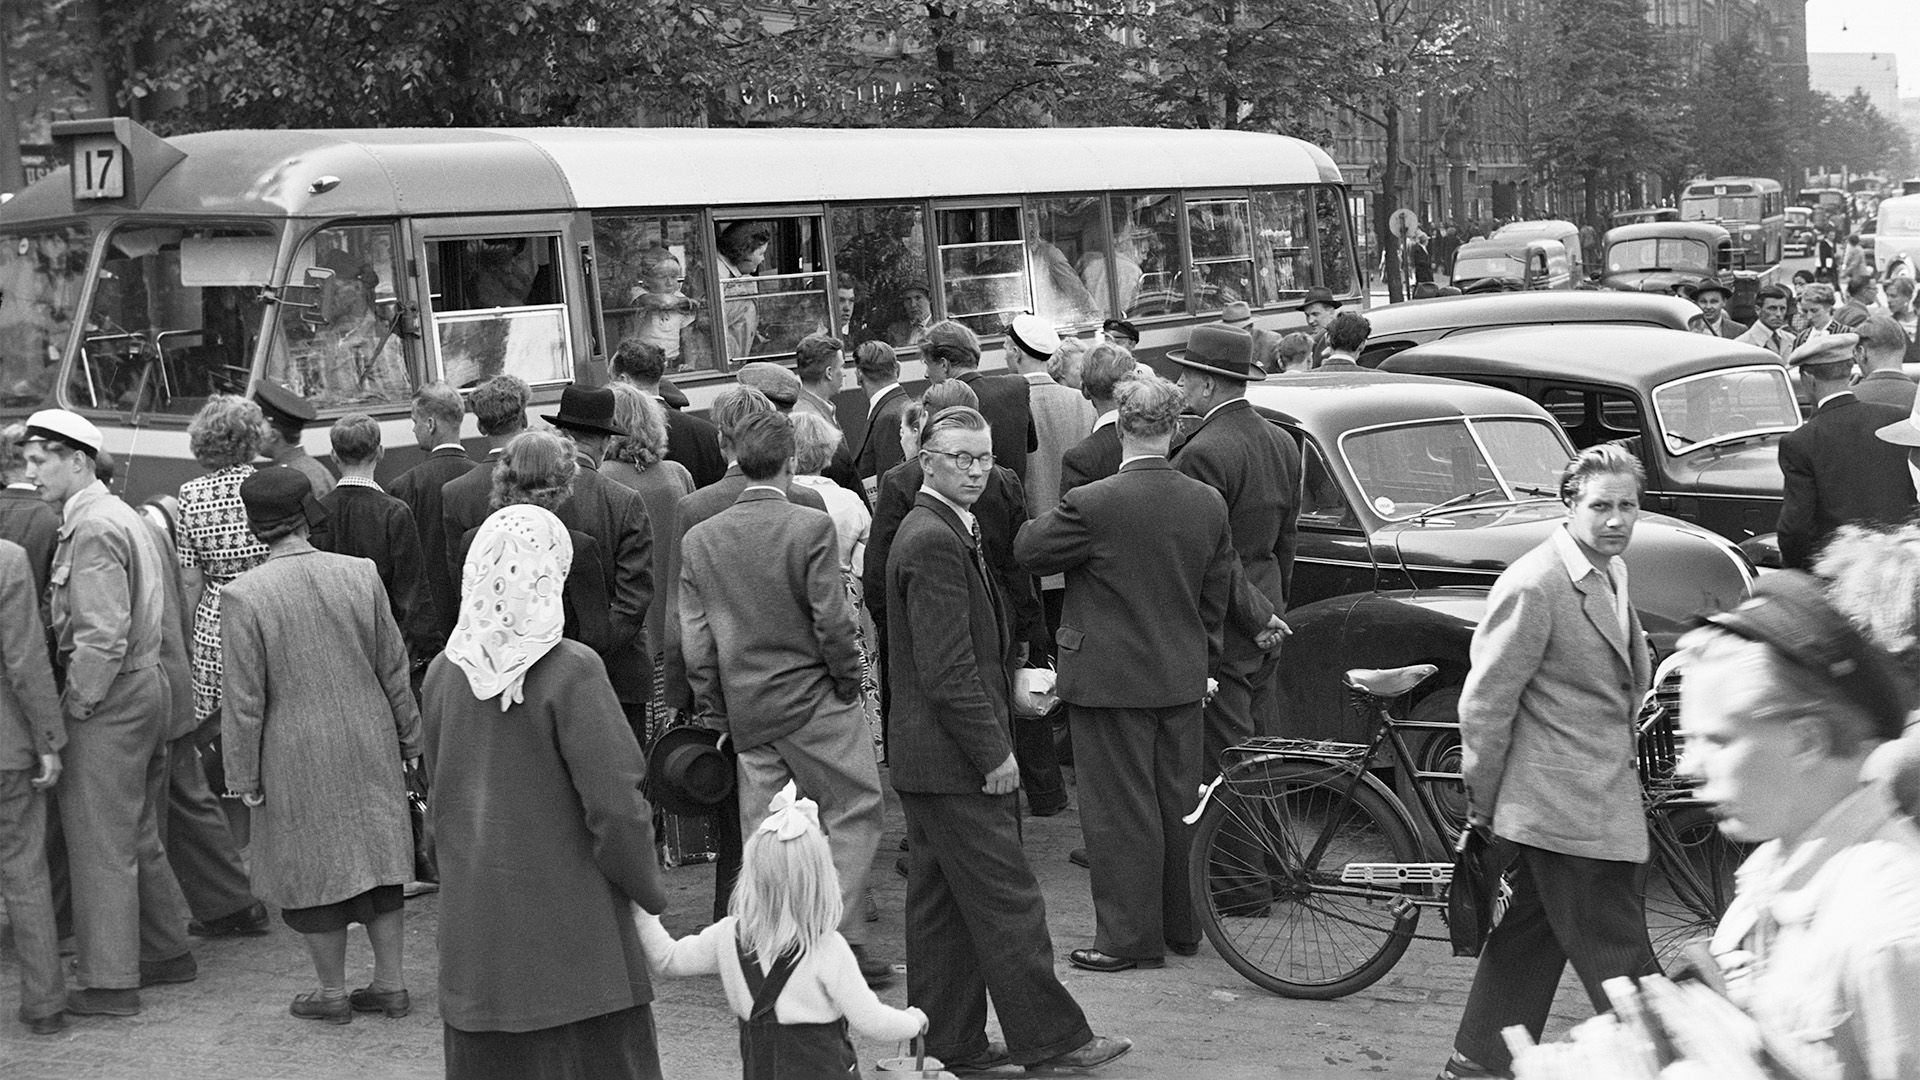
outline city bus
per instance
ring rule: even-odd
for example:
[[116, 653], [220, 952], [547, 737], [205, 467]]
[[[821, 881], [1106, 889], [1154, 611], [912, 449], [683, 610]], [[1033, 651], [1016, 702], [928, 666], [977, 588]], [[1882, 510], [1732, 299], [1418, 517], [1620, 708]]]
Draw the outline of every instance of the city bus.
[[1744, 254], [1743, 269], [1762, 270], [1780, 263], [1784, 244], [1785, 206], [1782, 185], [1775, 180], [1758, 177], [1717, 177], [1692, 181], [1684, 189], [1681, 198], [1681, 220], [1717, 223], [1726, 229], [1735, 242], [1737, 256]]
[[[1364, 302], [1346, 186], [1330, 156], [1309, 142], [1262, 133], [1139, 129], [631, 129], [232, 131], [161, 138], [125, 119], [62, 122], [55, 131], [67, 164], [0, 207], [0, 420], [57, 404], [90, 416], [119, 460], [118, 486], [134, 497], [169, 491], [199, 471], [188, 450], [187, 421], [207, 398], [271, 379], [308, 398], [322, 417], [305, 435], [308, 452], [325, 455], [329, 419], [364, 411], [383, 422], [383, 480], [416, 462], [407, 402], [423, 379], [468, 388], [501, 371], [532, 385], [538, 414], [570, 380], [603, 381], [611, 351], [630, 336], [661, 346], [675, 385], [702, 409], [746, 361], [788, 362], [802, 337], [827, 331], [853, 346], [878, 339], [898, 349], [907, 382], [922, 378], [917, 347], [930, 321], [954, 318], [983, 335], [991, 369], [1011, 315], [1033, 310], [1069, 334], [1089, 335], [1115, 316], [1136, 324], [1148, 359], [1182, 345], [1191, 327], [1244, 300], [1268, 330], [1298, 328], [1305, 291], [1322, 286], [1350, 305]], [[864, 415], [857, 393], [841, 399], [849, 420]]]

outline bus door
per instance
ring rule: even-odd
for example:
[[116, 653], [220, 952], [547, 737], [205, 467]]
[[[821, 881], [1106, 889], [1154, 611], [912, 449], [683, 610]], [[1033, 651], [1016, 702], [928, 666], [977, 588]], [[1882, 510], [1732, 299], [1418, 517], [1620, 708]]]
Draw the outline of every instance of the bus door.
[[456, 388], [470, 388], [498, 374], [514, 374], [535, 389], [572, 382], [588, 359], [587, 302], [570, 309], [570, 286], [583, 280], [576, 254], [589, 237], [576, 235], [574, 214], [551, 214], [480, 218], [416, 219], [412, 222], [411, 255], [426, 294], [419, 327], [425, 347], [428, 378], [442, 379]]

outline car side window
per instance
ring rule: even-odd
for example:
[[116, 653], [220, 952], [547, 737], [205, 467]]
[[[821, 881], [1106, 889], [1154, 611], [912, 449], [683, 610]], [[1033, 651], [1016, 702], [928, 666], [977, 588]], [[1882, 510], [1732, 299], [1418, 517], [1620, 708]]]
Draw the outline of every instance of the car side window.
[[1358, 528], [1357, 517], [1329, 467], [1326, 457], [1311, 440], [1302, 440], [1302, 485], [1299, 520], [1301, 524], [1326, 528], [1353, 530]]
[[1540, 402], [1565, 430], [1576, 448], [1582, 449], [1599, 443], [1637, 440], [1644, 432], [1638, 404], [1631, 395], [1587, 386], [1549, 386], [1541, 392]]

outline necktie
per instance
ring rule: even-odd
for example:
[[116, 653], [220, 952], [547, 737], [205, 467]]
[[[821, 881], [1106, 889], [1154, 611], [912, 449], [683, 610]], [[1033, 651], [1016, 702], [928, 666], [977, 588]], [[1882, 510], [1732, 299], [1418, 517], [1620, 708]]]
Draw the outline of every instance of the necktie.
[[1005, 618], [993, 575], [989, 571], [985, 561], [978, 520], [976, 516], [969, 521], [969, 530], [973, 542], [972, 557], [976, 570], [980, 575], [987, 592], [998, 622]]

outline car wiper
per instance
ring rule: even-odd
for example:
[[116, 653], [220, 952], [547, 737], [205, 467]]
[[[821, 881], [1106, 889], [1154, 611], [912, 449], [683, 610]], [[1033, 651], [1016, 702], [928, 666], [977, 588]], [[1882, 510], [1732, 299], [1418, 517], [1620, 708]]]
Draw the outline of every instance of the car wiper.
[[1552, 490], [1535, 486], [1515, 484], [1511, 486], [1514, 491], [1538, 497], [1549, 498], [1559, 498], [1559, 494]]
[[1493, 487], [1454, 496], [1437, 503], [1411, 516], [1408, 521], [1417, 522], [1441, 511], [1490, 495], [1505, 495], [1504, 489]]

